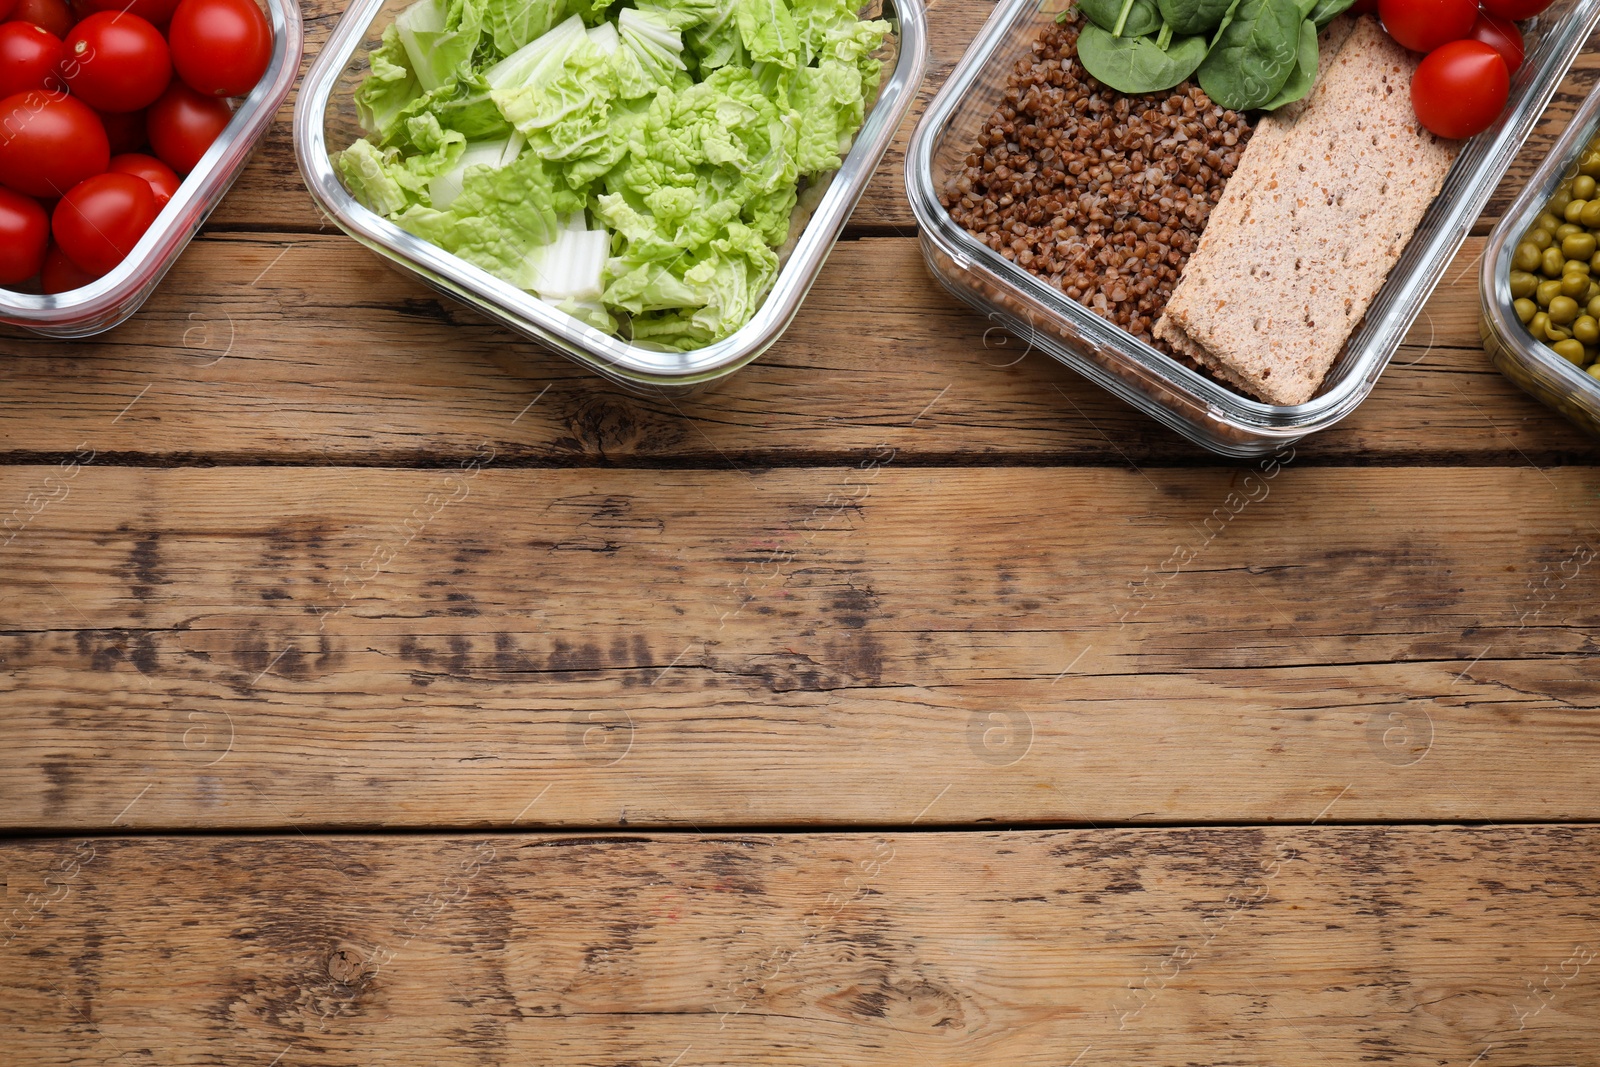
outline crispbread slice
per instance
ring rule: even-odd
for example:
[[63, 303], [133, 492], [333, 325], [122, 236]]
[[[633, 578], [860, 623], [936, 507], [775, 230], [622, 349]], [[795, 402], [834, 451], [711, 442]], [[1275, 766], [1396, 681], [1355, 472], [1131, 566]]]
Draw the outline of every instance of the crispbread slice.
[[[1181, 336], [1198, 359], [1267, 402], [1292, 406], [1312, 398], [1442, 185], [1460, 145], [1434, 137], [1418, 125], [1410, 103], [1409, 84], [1418, 60], [1390, 39], [1374, 19], [1362, 17], [1325, 70], [1302, 112], [1263, 145], [1272, 166], [1251, 167], [1236, 206], [1219, 218], [1215, 212], [1156, 329], [1156, 337]], [[1242, 164], [1228, 188], [1241, 184]], [[1243, 163], [1258, 149], [1253, 137]]]
[[1300, 101], [1285, 106], [1259, 120], [1238, 166], [1225, 187], [1222, 196], [1212, 212], [1197, 249], [1197, 253], [1206, 247], [1206, 237], [1220, 221], [1225, 229], [1243, 217], [1247, 200], [1256, 186], [1270, 178], [1278, 166], [1279, 151], [1286, 135], [1315, 98], [1325, 81], [1320, 75], [1326, 71], [1354, 28], [1356, 19], [1343, 14], [1331, 22], [1319, 35], [1319, 77], [1310, 93]]

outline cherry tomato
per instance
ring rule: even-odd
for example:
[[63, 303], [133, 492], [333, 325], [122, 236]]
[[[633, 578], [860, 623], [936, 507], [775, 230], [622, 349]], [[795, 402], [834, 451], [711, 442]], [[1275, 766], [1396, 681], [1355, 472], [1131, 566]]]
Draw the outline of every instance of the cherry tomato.
[[32, 89], [45, 89], [53, 82], [59, 90], [60, 80], [55, 73], [63, 55], [63, 44], [59, 38], [33, 23], [15, 21], [0, 24], [0, 99]]
[[1554, 0], [1483, 0], [1482, 6], [1490, 14], [1502, 19], [1521, 20], [1534, 17], [1545, 11]]
[[12, 19], [34, 23], [50, 32], [58, 38], [65, 38], [70, 31], [75, 21], [72, 12], [64, 0], [16, 0], [16, 5], [10, 14]]
[[15, 5], [15, 0], [0, 0], [0, 21], [10, 17], [11, 12]]
[[1476, 40], [1459, 40], [1445, 44], [1427, 55], [1419, 65], [1412, 81], [1412, 99], [1415, 111], [1422, 125], [1440, 137], [1458, 139], [1470, 137], [1492, 126], [1503, 110], [1509, 91], [1509, 72], [1505, 62], [1493, 47]]
[[231, 120], [232, 112], [224, 99], [199, 93], [181, 81], [174, 80], [167, 90], [147, 111], [146, 124], [151, 144], [157, 157], [181, 175], [189, 173]]
[[203, 93], [225, 97], [245, 95], [259, 82], [271, 58], [272, 31], [264, 15], [253, 0], [181, 0], [173, 16], [169, 34], [175, 65], [180, 77], [190, 86]]
[[75, 264], [98, 275], [109, 272], [124, 259], [157, 216], [155, 195], [148, 181], [130, 174], [102, 173], [86, 180], [69, 191], [56, 206], [52, 218], [52, 231], [57, 242]]
[[103, 112], [99, 113], [110, 143], [110, 149], [113, 156], [140, 151], [147, 145], [145, 122], [145, 112], [141, 111], [111, 113]]
[[9, 136], [0, 137], [0, 182], [17, 192], [42, 198], [55, 198], [87, 178], [105, 171], [111, 153], [105, 130], [97, 114], [77, 99], [36, 90], [13, 95], [0, 102], [0, 129]]
[[1348, 10], [1354, 16], [1358, 16], [1364, 14], [1378, 15], [1378, 0], [1356, 0]]
[[177, 4], [177, 0], [97, 0], [74, 0], [74, 7], [80, 17], [86, 17], [91, 14], [104, 11], [117, 12], [125, 11], [145, 19], [158, 27], [165, 28]]
[[36, 200], [0, 188], [0, 285], [13, 285], [35, 276], [42, 266], [49, 233], [48, 216]]
[[79, 267], [67, 257], [58, 244], [51, 242], [46, 252], [41, 272], [41, 287], [44, 293], [52, 295], [81, 288], [100, 277]]
[[75, 27], [66, 40], [67, 57], [61, 71], [72, 92], [95, 109], [112, 113], [142, 110], [162, 94], [171, 80], [172, 66], [168, 45], [158, 29], [139, 16], [117, 12], [100, 12], [87, 17]]
[[1477, 15], [1477, 0], [1379, 0], [1379, 12], [1384, 28], [1396, 42], [1411, 50], [1426, 53], [1448, 42], [1465, 38], [1469, 35]]
[[180, 180], [176, 173], [165, 164], [150, 156], [141, 154], [126, 154], [112, 157], [108, 172], [129, 174], [143, 179], [149, 183], [155, 196], [158, 209], [164, 208], [179, 188]]
[[1470, 38], [1486, 44], [1498, 51], [1510, 71], [1513, 76], [1523, 63], [1525, 56], [1524, 40], [1518, 27], [1511, 21], [1481, 12], [1473, 27]]

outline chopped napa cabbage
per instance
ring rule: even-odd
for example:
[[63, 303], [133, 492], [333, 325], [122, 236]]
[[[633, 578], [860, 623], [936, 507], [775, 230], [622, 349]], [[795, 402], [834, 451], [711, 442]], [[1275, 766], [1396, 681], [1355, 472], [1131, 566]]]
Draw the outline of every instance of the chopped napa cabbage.
[[457, 71], [469, 64], [478, 46], [483, 27], [482, 10], [476, 0], [420, 0], [397, 15], [394, 25], [409, 61], [408, 65], [423, 89], [429, 91], [439, 88], [454, 77]]
[[801, 184], [838, 168], [876, 94], [882, 71], [876, 54], [890, 26], [857, 18], [847, 0], [467, 0], [421, 0], [401, 13], [370, 57], [371, 72], [355, 94], [361, 123], [371, 136], [335, 157], [339, 173], [355, 198], [400, 226], [593, 326], [648, 347], [685, 350], [711, 344], [734, 333], [755, 314], [777, 274]]

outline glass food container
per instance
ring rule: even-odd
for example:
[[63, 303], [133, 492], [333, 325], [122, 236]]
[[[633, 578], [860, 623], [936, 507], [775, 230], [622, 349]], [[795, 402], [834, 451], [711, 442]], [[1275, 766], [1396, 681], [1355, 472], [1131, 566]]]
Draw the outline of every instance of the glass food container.
[[1515, 249], [1564, 179], [1575, 175], [1579, 160], [1600, 129], [1600, 89], [1594, 90], [1584, 102], [1553, 149], [1492, 232], [1482, 259], [1480, 282], [1481, 317], [1480, 328], [1484, 346], [1497, 368], [1525, 391], [1592, 434], [1600, 435], [1600, 381], [1533, 339], [1514, 313], [1509, 278]]
[[939, 201], [940, 190], [963, 169], [965, 157], [1000, 98], [1015, 62], [1029, 52], [1037, 35], [1069, 5], [1063, 0], [1002, 0], [914, 131], [906, 166], [906, 186], [919, 226], [922, 249], [932, 273], [954, 294], [1010, 331], [1193, 441], [1220, 454], [1237, 457], [1262, 456], [1344, 418], [1365, 400], [1600, 17], [1600, 0], [1559, 0], [1534, 22], [1524, 25], [1529, 47], [1526, 62], [1512, 81], [1510, 101], [1498, 124], [1468, 143], [1452, 168], [1442, 190], [1314, 399], [1289, 407], [1258, 402], [1190, 369], [1066, 297], [1049, 283], [1004, 259], [953, 221]]
[[838, 172], [802, 192], [790, 239], [773, 287], [752, 319], [730, 337], [698, 350], [679, 353], [647, 349], [594, 328], [483, 270], [415, 236], [361, 205], [343, 186], [329, 157], [362, 136], [353, 96], [369, 69], [368, 53], [381, 44], [382, 32], [412, 0], [355, 0], [302, 84], [295, 114], [295, 145], [300, 167], [314, 197], [340, 229], [393, 264], [501, 324], [624, 386], [647, 392], [687, 393], [724, 378], [757, 358], [777, 340], [791, 322], [916, 96], [926, 64], [927, 44], [922, 0], [883, 0], [882, 13], [868, 12], [893, 24], [880, 91]]
[[45, 336], [68, 338], [86, 337], [110, 330], [135, 314], [152, 293], [232, 185], [288, 95], [299, 72], [303, 49], [302, 17], [297, 0], [264, 0], [263, 5], [273, 32], [272, 56], [264, 76], [236, 109], [232, 119], [132, 251], [113, 271], [84, 287], [56, 295], [41, 295], [0, 288], [0, 322], [18, 325]]

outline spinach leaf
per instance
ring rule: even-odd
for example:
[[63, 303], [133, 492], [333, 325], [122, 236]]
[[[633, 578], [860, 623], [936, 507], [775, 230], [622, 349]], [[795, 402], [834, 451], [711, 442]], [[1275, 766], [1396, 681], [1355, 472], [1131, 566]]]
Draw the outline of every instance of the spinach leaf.
[[1308, 19], [1301, 24], [1299, 51], [1297, 62], [1286, 83], [1277, 96], [1262, 107], [1266, 110], [1273, 110], [1303, 98], [1313, 87], [1317, 74], [1319, 53], [1316, 24]]
[[1232, 22], [1241, 0], [1232, 0], [1212, 39], [1208, 48], [1215, 48], [1223, 33]]
[[1318, 0], [1315, 5], [1306, 17], [1312, 20], [1319, 30], [1323, 29], [1339, 15], [1343, 13], [1353, 5], [1354, 0]]
[[1184, 35], [1204, 33], [1208, 34], [1221, 24], [1233, 0], [1157, 0], [1160, 12], [1175, 34]]
[[1312, 12], [1321, 0], [1298, 0], [1298, 12], [1299, 16], [1302, 20], [1309, 19]]
[[[1155, 0], [1134, 0], [1122, 30], [1122, 36], [1141, 36], [1157, 32], [1161, 25], [1161, 17]], [[1076, 5], [1093, 24], [1109, 32], [1115, 31], [1126, 0], [1077, 0]]]
[[1176, 37], [1165, 51], [1147, 36], [1117, 37], [1095, 24], [1083, 28], [1077, 43], [1078, 57], [1087, 71], [1101, 82], [1118, 91], [1132, 95], [1156, 92], [1172, 88], [1190, 76], [1206, 57], [1207, 45], [1203, 36]]
[[1274, 98], [1287, 81], [1298, 60], [1301, 24], [1298, 0], [1241, 0], [1234, 15], [1199, 68], [1199, 84], [1214, 102], [1234, 111], [1258, 109]]

